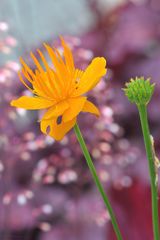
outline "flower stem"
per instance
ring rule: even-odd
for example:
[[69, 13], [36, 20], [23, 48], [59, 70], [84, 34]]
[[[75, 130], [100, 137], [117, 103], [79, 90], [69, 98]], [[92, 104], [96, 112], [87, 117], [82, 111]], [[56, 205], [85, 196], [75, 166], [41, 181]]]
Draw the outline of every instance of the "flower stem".
[[147, 109], [146, 105], [138, 105], [138, 107], [140, 118], [141, 124], [144, 140], [148, 162], [150, 177], [151, 186], [152, 204], [152, 220], [154, 236], [154, 240], [158, 240], [160, 239], [159, 230], [159, 226], [158, 207], [158, 187], [156, 181], [155, 159], [155, 158], [151, 141], [149, 126], [148, 121], [147, 113]]
[[78, 125], [77, 122], [74, 127], [74, 130], [77, 138], [82, 150], [86, 160], [91, 173], [99, 191], [102, 197], [108, 211], [110, 215], [111, 221], [116, 235], [118, 240], [122, 240], [122, 237], [119, 229], [118, 224], [116, 220], [115, 215], [109, 201], [107, 196], [106, 195], [102, 185], [100, 181], [95, 168], [88, 150], [82, 135]]

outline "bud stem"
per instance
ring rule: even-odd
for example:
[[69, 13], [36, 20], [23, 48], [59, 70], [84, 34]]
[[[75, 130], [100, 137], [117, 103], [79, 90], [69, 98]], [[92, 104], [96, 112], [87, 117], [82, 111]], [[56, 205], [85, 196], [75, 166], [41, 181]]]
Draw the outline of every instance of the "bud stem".
[[117, 237], [117, 240], [122, 240], [122, 238], [115, 215], [109, 201], [107, 196], [100, 181], [95, 168], [88, 150], [83, 138], [83, 137], [79, 128], [78, 124], [76, 123], [74, 127], [74, 130], [79, 143], [81, 147], [82, 151], [84, 155], [89, 168], [93, 178], [102, 197], [107, 209], [109, 213], [114, 230]]
[[147, 109], [146, 105], [137, 105], [138, 107], [141, 124], [143, 135], [148, 162], [150, 177], [151, 186], [152, 204], [152, 220], [154, 236], [154, 240], [158, 240], [160, 239], [159, 226], [158, 207], [158, 188], [156, 184], [156, 180], [155, 161], [152, 146], [150, 135], [149, 125], [148, 122]]

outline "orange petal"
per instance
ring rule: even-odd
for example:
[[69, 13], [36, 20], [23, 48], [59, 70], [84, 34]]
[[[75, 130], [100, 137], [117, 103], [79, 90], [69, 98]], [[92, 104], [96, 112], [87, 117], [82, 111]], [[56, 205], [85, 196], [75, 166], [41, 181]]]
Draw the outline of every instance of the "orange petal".
[[41, 72], [40, 74], [38, 70], [35, 70], [36, 77], [36, 81], [33, 84], [34, 89], [37, 93], [37, 95], [44, 97], [48, 99], [48, 98], [53, 99], [53, 98], [55, 99], [56, 98], [56, 94], [54, 92], [54, 87], [50, 85], [49, 81], [49, 77], [47, 73], [46, 72], [42, 73]]
[[69, 103], [68, 105], [67, 101], [63, 101], [61, 102], [58, 104], [57, 104], [49, 109], [44, 115], [43, 118], [43, 120], [48, 119], [55, 117], [61, 116], [64, 112], [65, 110], [69, 108]]
[[44, 45], [50, 57], [55, 68], [55, 71], [57, 75], [59, 82], [60, 87], [63, 89], [66, 81], [67, 73], [66, 68], [62, 59], [61, 57], [60, 59], [59, 55], [58, 57], [52, 48], [47, 44], [44, 43]]
[[63, 123], [63, 122], [59, 124], [57, 124], [57, 118], [53, 118], [53, 119], [46, 120], [42, 120], [40, 124], [41, 131], [45, 134], [46, 134], [54, 138], [55, 140], [60, 141], [70, 129], [74, 126], [76, 122], [76, 118], [75, 118], [70, 121], [66, 123]]
[[30, 54], [32, 59], [33, 59], [34, 62], [37, 68], [40, 72], [40, 73], [44, 73], [44, 71], [42, 67], [37, 59], [33, 53], [31, 52]]
[[100, 116], [100, 113], [97, 107], [91, 102], [87, 100], [84, 105], [82, 110], [83, 112], [87, 112], [97, 115], [95, 116]]
[[23, 67], [22, 70], [21, 70], [25, 78], [32, 84], [33, 84], [33, 78], [29, 75], [29, 71], [28, 73]]
[[20, 72], [21, 71], [18, 71], [18, 75], [20, 80], [27, 89], [33, 93], [33, 89], [27, 85], [27, 84], [24, 80]]
[[63, 46], [64, 52], [64, 54], [66, 65], [70, 72], [73, 72], [75, 70], [73, 57], [72, 52], [62, 37], [60, 37], [62, 46]]
[[79, 97], [75, 98], [69, 99], [67, 101], [69, 105], [69, 107], [64, 113], [62, 117], [62, 121], [65, 122], [67, 122], [71, 120], [77, 116], [82, 110], [84, 105], [87, 98], [85, 97]]
[[104, 76], [106, 73], [106, 60], [102, 57], [98, 57], [94, 59], [93, 60], [89, 66], [87, 68], [82, 76], [80, 80], [80, 82], [77, 89], [74, 90], [73, 95], [74, 96], [78, 96], [83, 94], [87, 92], [93, 88], [99, 82], [100, 78]]
[[25, 71], [29, 73], [34, 80], [34, 74], [30, 67], [28, 66], [22, 58], [20, 58], [20, 62], [25, 70]]
[[31, 110], [44, 109], [50, 107], [54, 105], [54, 102], [53, 101], [49, 101], [49, 100], [38, 97], [33, 97], [23, 96], [21, 97], [16, 100], [11, 101], [11, 106], [13, 106], [19, 108], [28, 109], [26, 110]]
[[69, 95], [73, 95], [72, 94], [78, 85], [79, 82], [83, 74], [83, 71], [78, 69], [75, 69], [74, 74], [72, 78], [72, 80], [68, 86], [68, 89], [67, 89], [69, 93]]

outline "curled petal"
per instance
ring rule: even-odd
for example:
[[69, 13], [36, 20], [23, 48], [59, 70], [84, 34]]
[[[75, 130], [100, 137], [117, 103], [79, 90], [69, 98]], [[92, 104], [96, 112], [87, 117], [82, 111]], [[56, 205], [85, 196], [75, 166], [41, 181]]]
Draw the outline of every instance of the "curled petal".
[[58, 141], [62, 140], [66, 133], [68, 133], [70, 129], [74, 126], [76, 122], [76, 118], [75, 118], [70, 121], [66, 123], [65, 123], [62, 121], [59, 125], [57, 122], [57, 118], [53, 118], [53, 119], [46, 120], [42, 120], [40, 124], [41, 131], [45, 134], [46, 134], [52, 137], [56, 140]]
[[85, 97], [78, 97], [76, 98], [72, 98], [67, 100], [68, 104], [69, 104], [69, 108], [65, 111], [62, 117], [63, 121], [66, 122], [70, 121], [71, 120], [77, 116], [82, 110], [84, 105], [87, 98]]
[[87, 100], [84, 105], [82, 111], [84, 112], [88, 112], [94, 114], [98, 117], [100, 116], [100, 113], [97, 107], [91, 102]]
[[92, 88], [96, 86], [96, 85], [99, 81], [101, 77], [103, 77], [106, 73], [106, 60], [102, 57], [98, 57], [94, 59], [93, 60], [89, 66], [87, 68], [82, 76], [78, 85], [78, 88], [75, 89], [73, 93], [73, 97], [81, 95], [87, 92], [92, 89]]
[[69, 103], [68, 105], [67, 101], [63, 101], [61, 102], [58, 104], [57, 104], [49, 109], [44, 115], [43, 118], [43, 120], [48, 119], [55, 117], [61, 116], [64, 112], [65, 110], [69, 108]]

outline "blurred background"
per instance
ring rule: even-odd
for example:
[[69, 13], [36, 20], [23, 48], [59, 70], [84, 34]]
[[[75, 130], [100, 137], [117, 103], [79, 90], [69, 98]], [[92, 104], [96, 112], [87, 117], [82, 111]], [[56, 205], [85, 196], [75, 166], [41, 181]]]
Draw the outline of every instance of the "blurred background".
[[98, 120], [89, 114], [82, 114], [79, 118], [79, 122], [100, 177], [114, 209], [125, 240], [152, 240], [151, 209], [149, 179], [147, 164], [137, 111], [135, 106], [129, 103], [121, 89], [130, 77], [140, 76], [151, 77], [156, 84], [156, 90], [149, 107], [149, 117], [152, 133], [154, 137], [157, 154], [160, 156], [160, 69], [160, 0], [45, 0], [0, 0], [0, 6], [0, 240], [116, 240], [115, 236], [103, 203], [94, 184], [73, 132], [72, 131], [59, 143], [41, 134], [37, 121], [39, 112], [11, 108], [9, 102], [14, 98], [26, 93], [26, 88], [18, 81], [17, 72], [20, 68], [19, 57], [21, 56], [32, 65], [29, 56], [30, 51], [36, 52], [37, 47], [42, 49], [42, 43], [47, 42], [59, 46], [58, 35], [62, 34], [72, 49], [76, 63], [81, 68], [85, 68], [94, 56], [103, 56], [108, 60], [108, 74], [90, 94], [89, 98], [99, 106], [102, 115]]

